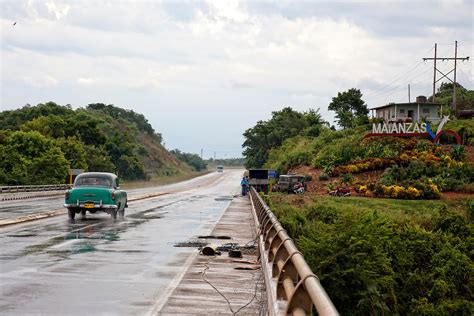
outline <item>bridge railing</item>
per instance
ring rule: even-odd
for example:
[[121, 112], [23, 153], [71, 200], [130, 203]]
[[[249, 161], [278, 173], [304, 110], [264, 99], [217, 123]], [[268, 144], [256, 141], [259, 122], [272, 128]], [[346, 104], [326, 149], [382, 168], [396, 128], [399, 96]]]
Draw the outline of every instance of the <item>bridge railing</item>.
[[49, 191], [64, 190], [65, 190], [69, 188], [69, 184], [54, 184], [52, 185], [30, 185], [8, 186], [0, 186], [0, 194], [3, 193], [8, 193], [29, 192]]
[[[264, 249], [261, 250], [266, 253], [261, 257], [265, 257], [271, 265], [271, 272], [272, 282], [276, 282], [276, 293], [271, 294], [277, 296], [272, 299], [277, 301], [282, 299], [286, 301], [286, 309], [285, 314], [298, 315], [311, 315], [314, 306], [319, 315], [338, 315], [338, 312], [316, 276], [306, 262], [303, 256], [276, 217], [259, 195], [253, 187], [250, 191], [251, 200], [257, 217]], [[262, 266], [268, 264], [262, 260]], [[267, 289], [272, 286], [267, 284]]]

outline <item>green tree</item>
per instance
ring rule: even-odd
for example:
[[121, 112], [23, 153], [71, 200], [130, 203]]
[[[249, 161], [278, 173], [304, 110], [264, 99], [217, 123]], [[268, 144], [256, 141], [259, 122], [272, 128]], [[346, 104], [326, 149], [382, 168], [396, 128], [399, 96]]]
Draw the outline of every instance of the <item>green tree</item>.
[[74, 169], [82, 169], [87, 170], [88, 168], [87, 159], [87, 155], [84, 143], [80, 141], [77, 137], [73, 136], [74, 137], [61, 138], [57, 140], [57, 143], [60, 147], [62, 152], [63, 152], [66, 159], [70, 163], [70, 167]]
[[[464, 87], [460, 84], [456, 82], [456, 105], [457, 109], [474, 109], [474, 90], [469, 90]], [[451, 107], [453, 102], [453, 93], [454, 83], [449, 83], [443, 82], [438, 89], [436, 96], [436, 103], [442, 104], [448, 107]], [[432, 101], [432, 95], [429, 99], [429, 101]]]
[[199, 155], [195, 154], [182, 152], [177, 149], [173, 149], [175, 150], [169, 151], [174, 155], [180, 160], [184, 162], [190, 166], [196, 171], [201, 171], [206, 169], [207, 167], [207, 162], [202, 159]]
[[3, 133], [2, 142], [0, 145], [0, 182], [3, 184], [41, 184], [64, 183], [68, 170], [68, 162], [65, 158], [59, 146], [57, 146], [53, 140], [47, 138], [36, 131], [27, 132], [19, 131]]
[[339, 92], [337, 96], [333, 97], [328, 109], [336, 112], [336, 118], [339, 126], [345, 129], [353, 127], [360, 125], [364, 125], [368, 123], [368, 115], [369, 111], [365, 101], [362, 100], [362, 94], [359, 89], [352, 88], [347, 91], [343, 92]]
[[93, 172], [116, 172], [116, 168], [112, 162], [111, 158], [108, 154], [106, 150], [101, 146], [85, 145], [86, 158], [86, 162], [88, 166], [88, 171]]
[[61, 117], [57, 115], [51, 115], [47, 116], [40, 116], [33, 119], [23, 124], [20, 128], [24, 131], [38, 131], [43, 135], [48, 137], [57, 138], [64, 136], [64, 131], [66, 127], [66, 121]]
[[272, 118], [267, 121], [258, 121], [254, 127], [247, 129], [244, 133], [245, 140], [243, 144], [244, 149], [243, 153], [246, 161], [244, 165], [248, 168], [257, 168], [262, 167], [268, 158], [269, 151], [274, 148], [281, 146], [284, 141], [289, 138], [300, 135], [314, 136], [318, 136], [323, 126], [327, 126], [327, 124], [322, 118], [318, 111], [310, 110], [307, 112], [299, 112], [294, 110], [290, 107], [286, 107], [280, 111], [276, 111], [272, 112]]

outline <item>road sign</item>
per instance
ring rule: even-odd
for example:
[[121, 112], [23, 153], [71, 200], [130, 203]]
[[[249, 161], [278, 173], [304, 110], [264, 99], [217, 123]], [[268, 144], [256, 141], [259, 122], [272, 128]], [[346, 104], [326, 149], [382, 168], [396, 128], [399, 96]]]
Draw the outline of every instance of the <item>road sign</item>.
[[268, 170], [268, 177], [271, 178], [276, 178], [277, 176], [277, 171], [275, 170]]
[[70, 171], [71, 175], [78, 175], [84, 172], [84, 170], [82, 169], [71, 169]]

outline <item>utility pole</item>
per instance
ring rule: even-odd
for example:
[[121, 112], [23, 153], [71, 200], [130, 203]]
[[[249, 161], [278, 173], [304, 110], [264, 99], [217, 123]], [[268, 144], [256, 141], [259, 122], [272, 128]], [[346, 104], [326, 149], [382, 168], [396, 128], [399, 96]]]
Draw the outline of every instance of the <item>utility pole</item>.
[[203, 150], [201, 147], [201, 166], [200, 171], [202, 171], [203, 167]]
[[455, 42], [455, 50], [454, 67], [454, 72], [453, 77], [454, 81], [453, 86], [453, 109], [455, 112], [456, 114], [456, 75], [457, 57], [457, 39]]
[[409, 103], [411, 103], [410, 88], [410, 84], [408, 84], [408, 97]]
[[[455, 54], [454, 58], [452, 57], [437, 57], [437, 43], [435, 46], [434, 58], [423, 58], [424, 61], [430, 60], [434, 60], [434, 65], [433, 88], [433, 103], [435, 103], [435, 95], [436, 83], [442, 79], [445, 78], [453, 83], [453, 107], [454, 112], [456, 109], [456, 97], [455, 93], [456, 89], [456, 78], [457, 64], [457, 60], [461, 60], [464, 61], [469, 60], [470, 56], [464, 57], [457, 57], [457, 41], [455, 41]], [[445, 74], [439, 70], [436, 66], [436, 60], [446, 61], [444, 60], [454, 60], [454, 68]], [[442, 76], [436, 81], [436, 73], [439, 72]], [[447, 76], [454, 71], [453, 80], [452, 80]]]
[[433, 83], [433, 89], [432, 98], [432, 102], [435, 103], [436, 78], [436, 70], [437, 52], [437, 43], [435, 43], [434, 54], [434, 66]]

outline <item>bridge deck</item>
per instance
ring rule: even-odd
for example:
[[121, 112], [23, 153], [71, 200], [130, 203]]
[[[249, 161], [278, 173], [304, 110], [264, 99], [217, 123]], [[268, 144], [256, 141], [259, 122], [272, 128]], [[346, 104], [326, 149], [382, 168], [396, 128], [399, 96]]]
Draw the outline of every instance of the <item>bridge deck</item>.
[[[263, 274], [258, 262], [258, 249], [243, 251], [243, 258], [239, 259], [229, 257], [227, 252], [223, 252], [220, 256], [212, 256], [198, 255], [189, 267], [180, 282], [168, 298], [159, 312], [161, 314], [201, 314], [205, 315], [228, 314], [239, 312], [239, 314], [258, 314], [266, 312], [266, 295]], [[215, 236], [231, 236], [232, 240], [208, 239], [211, 244], [220, 245], [229, 242], [253, 245], [256, 237], [256, 232], [249, 199], [242, 196], [234, 199], [211, 233]], [[241, 270], [237, 267], [252, 268], [249, 270]]]

